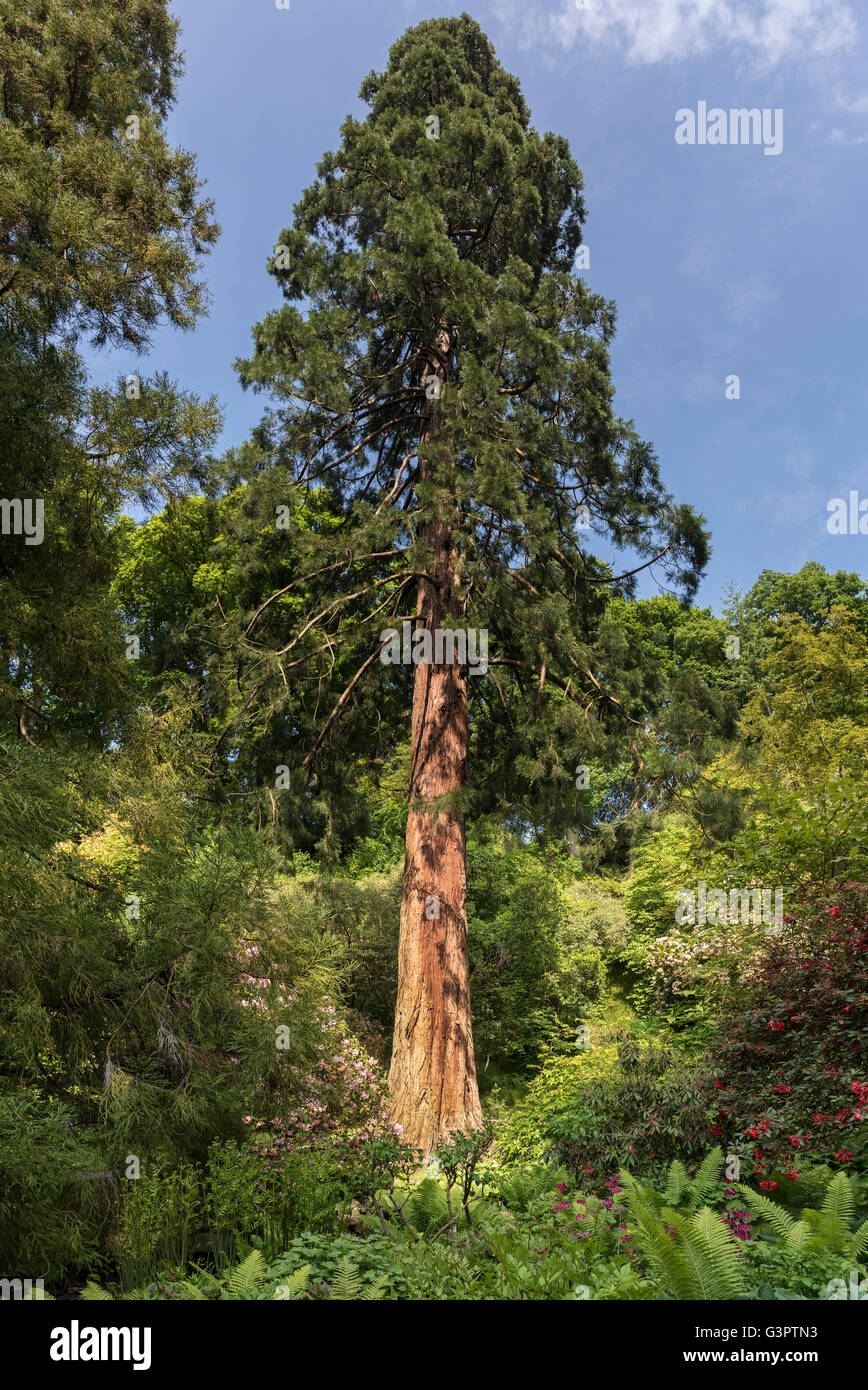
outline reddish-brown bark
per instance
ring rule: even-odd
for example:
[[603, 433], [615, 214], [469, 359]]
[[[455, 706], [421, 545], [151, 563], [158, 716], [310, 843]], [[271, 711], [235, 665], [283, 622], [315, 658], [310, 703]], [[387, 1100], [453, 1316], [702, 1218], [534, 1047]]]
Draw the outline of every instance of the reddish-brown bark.
[[[412, 758], [400, 929], [398, 993], [389, 1084], [393, 1118], [403, 1125], [406, 1140], [429, 1153], [439, 1139], [450, 1133], [478, 1128], [482, 1123], [471, 1028], [467, 944], [465, 826], [460, 806], [430, 806], [430, 799], [461, 792], [467, 781], [468, 757], [467, 669], [457, 664], [418, 663], [414, 673], [412, 716]], [[453, 593], [458, 555], [449, 516], [426, 523], [424, 535], [434, 555], [418, 586], [417, 625], [434, 633], [439, 628], [454, 627], [458, 609]], [[445, 380], [449, 338], [443, 333], [428, 368], [427, 379]], [[438, 404], [433, 400], [425, 415], [422, 443], [437, 439]]]

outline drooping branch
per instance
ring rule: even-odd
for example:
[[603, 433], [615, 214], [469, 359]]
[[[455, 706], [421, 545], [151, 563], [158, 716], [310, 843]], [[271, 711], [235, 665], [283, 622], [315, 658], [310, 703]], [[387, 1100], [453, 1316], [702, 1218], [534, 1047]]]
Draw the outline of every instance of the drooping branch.
[[365, 672], [379, 657], [381, 652], [392, 639], [388, 636], [362, 664], [338, 699], [318, 735], [311, 750], [303, 762], [302, 766], [306, 771], [325, 739], [329, 730], [342, 713], [355, 689]]

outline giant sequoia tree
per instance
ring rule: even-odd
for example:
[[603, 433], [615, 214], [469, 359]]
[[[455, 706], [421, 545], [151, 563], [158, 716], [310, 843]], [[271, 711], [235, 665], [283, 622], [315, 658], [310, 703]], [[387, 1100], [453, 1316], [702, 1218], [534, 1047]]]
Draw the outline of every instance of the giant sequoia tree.
[[[399, 697], [412, 699], [412, 744], [399, 958], [399, 988], [390, 1079], [395, 1114], [411, 1140], [427, 1149], [438, 1135], [481, 1124], [471, 1029], [466, 949], [465, 820], [469, 809], [493, 808], [523, 824], [564, 815], [575, 762], [616, 739], [623, 758], [641, 768], [646, 719], [631, 702], [630, 644], [597, 637], [608, 585], [629, 594], [637, 570], [652, 565], [688, 601], [707, 555], [700, 519], [663, 491], [653, 450], [613, 410], [608, 350], [615, 310], [572, 273], [584, 221], [580, 172], [563, 138], [534, 131], [518, 83], [499, 63], [477, 23], [466, 16], [420, 23], [393, 46], [385, 73], [368, 76], [360, 92], [371, 114], [344, 122], [339, 151], [324, 157], [270, 263], [286, 301], [254, 329], [255, 353], [239, 366], [245, 385], [272, 393], [275, 402], [251, 444], [254, 474], [283, 469], [302, 495], [324, 487], [342, 523], [304, 535], [284, 516], [294, 572], [246, 616], [233, 658], [249, 692], [287, 691], [283, 761], [304, 774], [300, 794], [320, 797], [363, 750], [360, 738]], [[420, 632], [487, 629], [488, 673], [471, 674], [460, 659], [429, 660]], [[415, 667], [382, 665], [383, 629], [414, 621]], [[634, 557], [619, 576], [587, 548], [594, 531]]]

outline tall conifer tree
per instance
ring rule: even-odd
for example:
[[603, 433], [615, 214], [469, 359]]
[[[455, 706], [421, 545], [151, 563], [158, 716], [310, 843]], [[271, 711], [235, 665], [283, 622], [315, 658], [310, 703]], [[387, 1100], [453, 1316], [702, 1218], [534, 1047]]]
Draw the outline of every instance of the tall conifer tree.
[[[299, 711], [320, 705], [336, 665], [354, 658], [311, 747], [297, 753], [309, 774], [335, 760], [341, 721], [367, 691], [369, 707], [412, 680], [412, 746], [399, 955], [399, 986], [390, 1080], [395, 1115], [411, 1141], [427, 1149], [442, 1135], [481, 1124], [471, 1027], [466, 945], [465, 820], [469, 806], [492, 803], [548, 806], [552, 785], [563, 791], [572, 761], [614, 720], [635, 752], [645, 725], [628, 712], [628, 653], [594, 650], [594, 631], [608, 584], [629, 593], [636, 570], [655, 564], [686, 602], [694, 591], [708, 550], [700, 519], [664, 492], [653, 450], [613, 411], [608, 349], [615, 309], [572, 273], [584, 222], [581, 175], [564, 138], [535, 132], [517, 80], [503, 69], [477, 23], [465, 16], [419, 23], [393, 46], [385, 73], [368, 76], [359, 94], [371, 109], [365, 120], [346, 119], [338, 152], [324, 157], [270, 263], [286, 302], [254, 329], [255, 354], [240, 366], [243, 383], [277, 398], [254, 440], [258, 467], [291, 467], [298, 489], [326, 486], [346, 520], [307, 546], [308, 566], [286, 584], [315, 596], [316, 573], [340, 584], [314, 613], [283, 608], [288, 631], [275, 661], [292, 662], [291, 700]], [[490, 660], [486, 676], [459, 662], [420, 661], [413, 671], [379, 664], [387, 624], [413, 619], [419, 629], [488, 629]], [[593, 531], [640, 557], [632, 572], [619, 577], [586, 548]], [[243, 636], [260, 670], [264, 659], [253, 614]], [[475, 787], [468, 776], [471, 747], [482, 765]]]

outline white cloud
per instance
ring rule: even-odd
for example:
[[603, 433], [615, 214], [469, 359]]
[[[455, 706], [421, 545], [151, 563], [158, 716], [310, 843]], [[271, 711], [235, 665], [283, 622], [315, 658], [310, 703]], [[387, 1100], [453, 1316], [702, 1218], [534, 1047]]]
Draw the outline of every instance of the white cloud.
[[804, 480], [814, 471], [816, 463], [816, 456], [812, 447], [807, 445], [801, 445], [789, 451], [784, 458], [784, 464], [787, 470], [799, 479]]
[[680, 269], [684, 274], [704, 280], [714, 279], [719, 273], [720, 268], [719, 257], [719, 251], [711, 246], [707, 240], [703, 239], [692, 242], [680, 265]]
[[868, 114], [868, 94], [863, 93], [855, 97], [847, 96], [840, 88], [835, 92], [835, 97], [838, 107], [854, 114]]
[[728, 291], [728, 312], [732, 322], [757, 326], [766, 318], [763, 311], [767, 309], [780, 298], [780, 292], [773, 286], [759, 277], [752, 277]]
[[773, 531], [792, 528], [802, 532], [802, 539], [806, 539], [805, 533], [824, 533], [828, 514], [826, 507], [828, 492], [819, 486], [811, 485], [801, 488], [789, 489], [782, 487], [763, 490], [753, 505], [749, 505], [747, 509], [762, 517], [767, 528]]
[[[824, 142], [839, 145], [859, 145], [868, 142], [868, 133], [849, 135], [836, 126], [821, 134]], [[813, 123], [811, 127], [812, 132], [822, 132], [822, 126], [818, 123]]]
[[720, 48], [738, 51], [757, 69], [768, 69], [784, 61], [828, 56], [853, 46], [859, 34], [852, 6], [844, 0], [561, 0], [555, 14], [535, 0], [493, 0], [500, 20], [515, 27], [528, 42], [552, 43], [568, 51], [580, 45], [613, 48], [634, 65], [651, 65], [695, 56]]
[[767, 279], [758, 275], [736, 275], [724, 269], [728, 258], [721, 246], [714, 246], [705, 239], [692, 242], [679, 267], [683, 274], [717, 289], [726, 283], [725, 304], [729, 321], [735, 324], [758, 326], [767, 318], [767, 310], [780, 299], [780, 291]]

